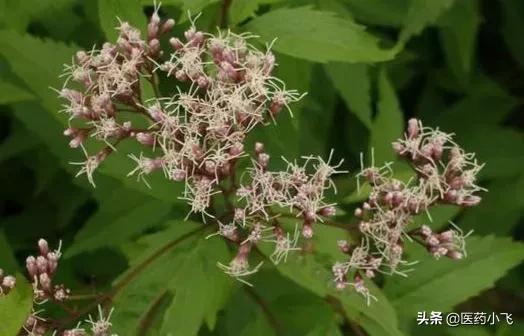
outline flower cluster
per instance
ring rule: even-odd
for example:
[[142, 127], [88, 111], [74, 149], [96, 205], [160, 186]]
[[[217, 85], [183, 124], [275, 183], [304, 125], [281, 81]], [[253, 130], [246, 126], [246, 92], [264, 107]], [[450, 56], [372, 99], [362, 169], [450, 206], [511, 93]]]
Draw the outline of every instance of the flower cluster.
[[[458, 228], [435, 234], [427, 225], [411, 230], [407, 230], [415, 215], [426, 212], [431, 220], [428, 209], [435, 204], [452, 204], [463, 207], [474, 206], [482, 199], [474, 193], [484, 190], [476, 184], [476, 176], [482, 167], [476, 162], [474, 153], [467, 153], [452, 141], [452, 135], [422, 125], [419, 120], [411, 119], [404, 137], [393, 143], [394, 150], [412, 166], [416, 176], [405, 183], [392, 177], [392, 171], [390, 163], [381, 168], [372, 166], [364, 169], [358, 174], [358, 178], [364, 178], [372, 187], [368, 200], [355, 210], [355, 216], [359, 218], [359, 229], [363, 237], [361, 244], [353, 247], [345, 241], [339, 242], [340, 250], [349, 256], [349, 260], [333, 265], [333, 271], [337, 288], [342, 289], [350, 285], [369, 298], [369, 292], [363, 284], [363, 277], [373, 278], [377, 272], [405, 275], [403, 267], [410, 264], [403, 259], [404, 241], [413, 239], [425, 246], [430, 253], [437, 258], [444, 256], [454, 259], [461, 259], [465, 253], [465, 237]], [[349, 281], [350, 270], [354, 279], [354, 283]]]
[[90, 314], [89, 317], [85, 322], [90, 324], [90, 334], [85, 328], [81, 328], [79, 324], [73, 329], [66, 330], [60, 335], [65, 336], [118, 336], [111, 332], [112, 324], [110, 320], [113, 310], [110, 311], [106, 317], [101, 307], [102, 306], [98, 306], [98, 316], [95, 320]]
[[9, 291], [13, 289], [16, 285], [16, 279], [13, 275], [5, 275], [3, 269], [0, 269], [0, 297], [9, 293]]
[[272, 172], [267, 170], [269, 155], [265, 153], [263, 144], [257, 143], [255, 147], [256, 159], [252, 161], [253, 166], [248, 169], [248, 181], [237, 189], [236, 194], [238, 199], [231, 222], [224, 225], [220, 225], [218, 233], [228, 239], [239, 244], [238, 253], [228, 266], [219, 264], [227, 273], [239, 279], [256, 271], [260, 265], [250, 270], [248, 259], [250, 251], [259, 242], [272, 242], [275, 246], [270, 258], [275, 264], [287, 259], [288, 252], [301, 249], [297, 246], [299, 237], [298, 227], [292, 232], [287, 232], [278, 221], [279, 214], [273, 213], [277, 209], [285, 210], [287, 216], [300, 219], [302, 223], [302, 236], [306, 239], [312, 238], [314, 231], [313, 224], [334, 215], [336, 211], [334, 205], [325, 203], [325, 193], [335, 187], [331, 177], [335, 174], [342, 173], [338, 169], [343, 162], [334, 165], [330, 164], [331, 156], [327, 162], [320, 157], [304, 157], [302, 164], [287, 161], [287, 170]]
[[58, 262], [61, 256], [60, 247], [57, 250], [51, 251], [46, 240], [40, 238], [38, 245], [40, 254], [36, 257], [32, 256], [27, 257], [26, 262], [26, 268], [30, 277], [33, 282], [33, 288], [34, 298], [36, 303], [43, 303], [49, 299], [61, 302], [66, 300], [70, 294], [70, 290], [66, 288], [62, 284], [58, 285], [53, 285], [53, 278], [56, 272], [58, 266]]
[[[118, 143], [125, 139], [134, 139], [153, 157], [149, 157], [141, 152], [128, 155], [138, 164], [130, 173], [147, 183], [145, 176], [160, 169], [168, 179], [185, 182], [186, 187], [182, 198], [190, 203], [192, 212], [210, 215], [207, 210], [221, 180], [231, 175], [238, 158], [244, 155], [244, 138], [256, 125], [269, 123], [289, 103], [301, 98], [295, 91], [287, 91], [281, 81], [271, 75], [276, 60], [270, 51], [261, 52], [248, 43], [252, 35], [227, 32], [214, 35], [198, 31], [193, 23], [185, 33], [183, 41], [174, 37], [169, 40], [171, 51], [168, 60], [163, 60], [158, 35], [167, 33], [174, 24], [173, 19], [161, 24], [157, 9], [149, 21], [147, 41], [141, 39], [139, 31], [123, 21], [118, 28], [120, 35], [116, 44], [105, 43], [101, 49], [77, 53], [77, 63], [66, 67], [66, 84], [59, 94], [68, 101], [64, 109], [70, 116], [72, 121], [85, 127], [68, 127], [64, 133], [71, 138], [70, 147], [81, 147], [87, 155], [86, 161], [81, 163], [79, 174], [86, 174], [93, 185], [93, 172], [116, 148]], [[177, 93], [164, 96], [159, 92], [158, 83], [160, 75], [180, 86]], [[107, 144], [96, 155], [88, 155], [84, 144], [89, 137]], [[148, 81], [155, 93], [154, 98], [143, 102], [141, 81]], [[142, 124], [135, 126], [129, 118], [128, 112], [143, 116]], [[81, 87], [80, 92], [67, 87], [71, 82]]]

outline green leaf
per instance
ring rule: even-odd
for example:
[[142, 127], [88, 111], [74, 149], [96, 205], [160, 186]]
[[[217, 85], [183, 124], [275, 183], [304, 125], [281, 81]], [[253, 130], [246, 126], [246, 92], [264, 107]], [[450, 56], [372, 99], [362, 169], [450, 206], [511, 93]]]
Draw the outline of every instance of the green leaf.
[[116, 28], [118, 25], [118, 19], [124, 22], [127, 22], [133, 26], [141, 30], [143, 35], [145, 33], [146, 21], [142, 6], [139, 0], [98, 0], [98, 10], [100, 26], [105, 34], [108, 41], [116, 41], [118, 34]]
[[[116, 246], [141, 233], [165, 219], [170, 212], [172, 207], [171, 205], [154, 199], [152, 200], [145, 198], [140, 194], [132, 195], [138, 197], [130, 197], [126, 195], [130, 192], [127, 188], [122, 188], [114, 193], [113, 197], [101, 203], [101, 209], [92, 217], [87, 222], [75, 237], [75, 242], [66, 254], [69, 257], [85, 251], [92, 251], [102, 247]], [[115, 203], [125, 205], [125, 208], [118, 212], [115, 212]]]
[[185, 253], [189, 252], [196, 239], [202, 239], [197, 233], [201, 231], [202, 226], [197, 223], [174, 221], [168, 223], [169, 228], [161, 232], [143, 237], [125, 251], [130, 257], [130, 269], [119, 277], [114, 284], [116, 292], [113, 305], [118, 306], [113, 316], [113, 324], [117, 333], [123, 335], [142, 335], [147, 333], [151, 320], [160, 318], [153, 315], [164, 314], [162, 310], [158, 311], [158, 304], [169, 297], [168, 283], [174, 277], [178, 270], [178, 265], [184, 258]]
[[449, 311], [456, 305], [486, 289], [492, 287], [495, 281], [504, 275], [507, 271], [520, 263], [524, 258], [524, 244], [513, 242], [507, 238], [496, 238], [490, 236], [486, 237], [470, 237], [467, 241], [468, 256], [458, 261], [447, 259], [435, 260], [422, 248], [414, 249], [409, 259], [422, 261], [416, 265], [416, 271], [406, 278], [391, 278], [386, 284], [385, 289], [398, 311], [408, 319], [412, 319], [418, 311]]
[[[170, 229], [143, 238], [132, 249], [142, 249], [131, 261], [132, 268], [117, 280], [116, 285], [120, 290], [114, 302], [122, 309], [116, 312], [114, 322], [120, 333], [127, 335], [135, 335], [138, 328], [144, 335], [148, 332], [145, 328], [153, 317], [151, 313], [161, 299], [171, 292], [174, 296], [171, 303], [161, 312], [164, 316], [161, 335], [175, 334], [188, 335], [196, 334], [204, 320], [210, 329], [214, 327], [217, 312], [227, 300], [233, 281], [216, 267], [216, 261], [228, 262], [230, 255], [224, 241], [220, 239], [204, 239], [203, 235], [195, 235], [205, 227], [191, 222], [171, 222]], [[132, 281], [125, 280], [134, 275]]]
[[[86, 160], [80, 151], [74, 151], [67, 146], [67, 139], [62, 135], [63, 129], [69, 124], [65, 115], [59, 115], [60, 101], [52, 92], [49, 87], [62, 87], [61, 81], [58, 77], [62, 70], [62, 64], [70, 62], [76, 48], [69, 47], [62, 43], [50, 40], [44, 40], [27, 35], [23, 35], [9, 31], [0, 31], [0, 54], [6, 58], [12, 70], [28, 87], [39, 99], [46, 111], [42, 111], [37, 105], [24, 102], [17, 105], [15, 114], [24, 124], [31, 131], [38, 135], [47, 145], [52, 153], [58, 157], [66, 170], [72, 172], [74, 167], [66, 163], [73, 161], [81, 161]], [[124, 141], [119, 146], [119, 150], [108, 158], [96, 172], [113, 177], [121, 181], [130, 188], [152, 196], [161, 200], [180, 204], [177, 193], [183, 188], [181, 184], [167, 183], [162, 173], [152, 174], [149, 181], [152, 188], [149, 188], [143, 183], [125, 175], [134, 168], [134, 162], [127, 157], [127, 153], [138, 153], [141, 148], [135, 141]], [[38, 53], [38, 57], [32, 56]]]
[[460, 222], [460, 226], [466, 229], [473, 229], [476, 234], [488, 234], [505, 235], [510, 234], [521, 218], [524, 208], [524, 199], [521, 195], [524, 188], [524, 174], [519, 177], [503, 179], [498, 179], [487, 185], [488, 192], [481, 195], [483, 199], [480, 206], [468, 209], [464, 213]]
[[347, 4], [351, 11], [359, 21], [373, 24], [390, 26], [394, 26], [396, 27], [402, 25], [410, 4], [412, 0], [397, 0], [393, 1], [389, 0], [343, 0], [343, 2]]
[[22, 101], [27, 100], [33, 99], [34, 97], [31, 93], [11, 83], [0, 80], [0, 105], [10, 104]]
[[41, 143], [38, 138], [36, 138], [29, 132], [15, 119], [12, 124], [9, 135], [0, 144], [0, 162], [4, 161], [10, 158], [28, 150], [32, 149], [36, 147]]
[[377, 62], [391, 59], [394, 55], [394, 51], [380, 48], [378, 39], [365, 31], [364, 27], [349, 20], [340, 18], [332, 13], [319, 11], [306, 7], [284, 8], [274, 10], [254, 19], [246, 25], [246, 30], [259, 34], [267, 43], [277, 38], [274, 46], [274, 50], [293, 56], [317, 62], [339, 61], [344, 62]]
[[169, 289], [174, 292], [174, 297], [170, 307], [165, 312], [161, 335], [196, 335], [202, 323], [206, 321], [210, 329], [213, 329], [216, 319], [216, 313], [222, 308], [228, 297], [233, 283], [231, 278], [224, 274], [216, 265], [216, 260], [223, 262], [229, 262], [230, 254], [224, 240], [217, 238], [206, 239], [199, 237], [197, 244], [192, 250], [182, 255], [176, 267], [177, 271], [167, 284]]
[[[332, 255], [330, 251], [324, 249], [326, 245], [320, 244], [315, 244], [315, 255], [307, 254], [303, 255], [299, 255], [295, 253], [289, 255], [287, 261], [276, 266], [277, 270], [283, 275], [304, 288], [321, 297], [334, 297], [341, 301], [347, 314], [358, 323], [362, 322], [362, 326], [367, 330], [380, 331], [384, 335], [402, 335], [398, 328], [396, 314], [388, 300], [374, 284], [370, 282], [368, 285], [372, 294], [378, 298], [378, 302], [374, 302], [369, 306], [367, 305], [365, 299], [351, 290], [339, 292], [334, 289], [332, 275], [322, 263], [316, 259], [320, 256]], [[271, 252], [267, 246], [261, 246], [262, 252], [268, 256]], [[345, 257], [340, 253], [341, 258]]]
[[453, 71], [456, 77], [459, 82], [467, 83], [472, 69], [472, 64], [476, 47], [476, 38], [480, 23], [480, 15], [477, 0], [464, 0], [460, 1], [456, 1], [449, 11], [448, 11], [439, 19], [438, 24], [440, 28], [440, 36], [448, 64]]
[[524, 70], [524, 39], [522, 39], [524, 32], [524, 3], [519, 0], [500, 0], [503, 20], [502, 27], [502, 34], [507, 46], [512, 54], [513, 57]]
[[404, 21], [404, 24], [399, 36], [399, 44], [402, 45], [406, 43], [410, 38], [421, 33], [424, 28], [429, 25], [435, 23], [442, 13], [451, 7], [455, 0], [415, 0], [412, 1]]
[[260, 4], [260, 0], [246, 0], [244, 1], [232, 1], [228, 12], [229, 14], [229, 20], [231, 25], [235, 25], [250, 17], [254, 16], [255, 12], [258, 8]]
[[325, 68], [334, 86], [340, 94], [349, 110], [368, 128], [371, 128], [371, 118], [372, 114], [371, 101], [371, 81], [368, 66], [364, 64], [329, 63]]
[[16, 285], [14, 289], [10, 291], [8, 295], [0, 296], [0, 316], [2, 317], [2, 321], [0, 324], [0, 335], [10, 336], [18, 335], [18, 332], [21, 330], [24, 323], [31, 312], [33, 301], [33, 297], [32, 288], [25, 278], [20, 274], [16, 274]]
[[371, 133], [370, 147], [374, 152], [374, 161], [377, 166], [381, 166], [385, 162], [394, 160], [396, 156], [391, 146], [392, 142], [399, 138], [403, 134], [404, 124], [403, 115], [394, 89], [388, 77], [387, 73], [384, 69], [379, 73], [378, 84], [378, 92], [377, 115], [373, 122]]

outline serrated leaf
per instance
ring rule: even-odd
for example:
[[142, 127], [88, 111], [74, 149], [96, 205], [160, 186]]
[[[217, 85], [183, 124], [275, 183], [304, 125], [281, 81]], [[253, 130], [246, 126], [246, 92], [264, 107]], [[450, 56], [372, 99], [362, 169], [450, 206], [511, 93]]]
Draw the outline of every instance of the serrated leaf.
[[403, 316], [409, 319], [416, 315], [417, 311], [450, 311], [453, 306], [482, 291], [493, 286], [495, 281], [504, 275], [507, 271], [520, 263], [524, 258], [524, 244], [513, 242], [508, 238], [496, 238], [492, 236], [486, 237], [470, 237], [467, 241], [468, 256], [458, 261], [447, 259], [435, 260], [422, 248], [415, 249], [409, 258], [413, 260], [420, 260], [416, 267], [416, 271], [411, 273], [409, 277], [400, 279], [392, 277], [387, 283], [385, 289], [391, 299], [393, 304]]
[[376, 165], [380, 166], [389, 161], [393, 161], [396, 155], [392, 148], [392, 142], [401, 137], [404, 127], [403, 115], [394, 89], [384, 68], [379, 74], [378, 83], [378, 92], [377, 115], [374, 120], [371, 130], [370, 150], [373, 149], [374, 153], [374, 160]]
[[[115, 281], [116, 295], [113, 302], [118, 307], [113, 316], [113, 322], [116, 332], [122, 335], [141, 335], [146, 334], [148, 321], [155, 317], [150, 314], [169, 291], [168, 284], [178, 271], [177, 264], [184, 260], [184, 253], [188, 253], [196, 239], [202, 239], [198, 234], [202, 229], [202, 225], [191, 222], [169, 222], [170, 228], [155, 234], [144, 237], [131, 247], [129, 253], [131, 257], [130, 262], [131, 267]], [[156, 313], [163, 314], [164, 310]]]
[[285, 54], [317, 62], [339, 61], [344, 62], [377, 62], [391, 59], [396, 51], [379, 48], [379, 39], [364, 30], [365, 28], [347, 19], [343, 19], [330, 12], [324, 12], [305, 7], [285, 8], [274, 10], [254, 19], [246, 25], [246, 30], [259, 34], [267, 43], [277, 38], [273, 49]]
[[214, 326], [216, 314], [228, 298], [233, 281], [223, 273], [216, 265], [216, 260], [229, 260], [230, 254], [225, 243], [222, 239], [205, 239], [201, 236], [196, 244], [190, 252], [184, 254], [177, 267], [176, 273], [168, 282], [168, 288], [174, 292], [174, 297], [170, 307], [166, 310], [161, 330], [163, 335], [196, 335], [202, 323], [206, 320], [211, 330]]
[[[62, 135], [63, 129], [68, 124], [66, 116], [59, 115], [60, 101], [51, 91], [49, 87], [62, 87], [61, 81], [58, 77], [62, 70], [62, 63], [69, 63], [76, 49], [62, 43], [50, 40], [44, 40], [28, 35], [23, 35], [10, 31], [0, 30], [0, 54], [6, 58], [12, 70], [28, 87], [39, 99], [46, 111], [42, 111], [37, 105], [26, 102], [17, 104], [15, 114], [29, 130], [34, 132], [45, 142], [52, 153], [58, 157], [66, 170], [72, 172], [74, 167], [67, 162], [86, 160], [80, 151], [74, 151], [67, 146], [67, 139]], [[125, 141], [119, 145], [119, 151], [108, 157], [97, 171], [117, 179], [130, 188], [152, 196], [164, 201], [179, 203], [178, 192], [182, 188], [181, 184], [167, 183], [162, 173], [152, 174], [149, 180], [152, 188], [148, 188], [145, 184], [125, 176], [134, 166], [133, 161], [127, 157], [127, 153], [138, 153], [141, 149], [137, 142]], [[32, 56], [38, 53], [38, 57]]]
[[16, 274], [16, 287], [6, 295], [0, 297], [0, 314], [2, 321], [0, 324], [0, 335], [13, 336], [18, 334], [31, 311], [33, 303], [33, 295], [32, 288], [25, 278], [20, 274]]
[[371, 81], [368, 66], [363, 64], [328, 63], [325, 68], [334, 86], [340, 94], [349, 110], [369, 129], [371, 126], [371, 118], [372, 114], [371, 101]]
[[109, 41], [116, 41], [118, 34], [116, 28], [118, 25], [118, 19], [124, 22], [127, 22], [133, 26], [139, 28], [143, 33], [146, 26], [146, 18], [144, 14], [140, 0], [98, 0], [98, 12], [100, 25], [106, 36]]
[[414, 0], [416, 1], [411, 1], [411, 3], [404, 21], [404, 24], [399, 36], [399, 44], [404, 44], [412, 37], [419, 34], [427, 26], [435, 23], [440, 16], [448, 9], [451, 7], [455, 0]]

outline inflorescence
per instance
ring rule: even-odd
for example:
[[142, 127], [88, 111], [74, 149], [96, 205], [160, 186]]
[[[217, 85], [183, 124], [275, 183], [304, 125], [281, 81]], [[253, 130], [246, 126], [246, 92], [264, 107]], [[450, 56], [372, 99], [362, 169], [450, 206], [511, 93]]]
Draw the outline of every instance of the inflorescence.
[[[339, 246], [342, 252], [348, 255], [348, 261], [338, 262], [333, 266], [336, 287], [342, 289], [349, 285], [370, 299], [371, 295], [364, 284], [364, 278], [373, 278], [377, 272], [389, 274], [399, 274], [405, 276], [411, 263], [403, 259], [404, 242], [415, 240], [425, 247], [435, 258], [446, 257], [453, 259], [461, 259], [465, 254], [465, 236], [457, 226], [436, 234], [427, 224], [417, 228], [409, 228], [418, 213], [427, 213], [430, 220], [429, 208], [438, 204], [450, 204], [462, 207], [476, 206], [482, 199], [475, 193], [485, 190], [476, 184], [476, 177], [483, 166], [477, 163], [474, 153], [467, 153], [452, 140], [452, 135], [439, 130], [423, 126], [419, 120], [410, 119], [405, 136], [393, 143], [393, 148], [398, 155], [409, 163], [414, 170], [415, 176], [406, 182], [393, 178], [390, 162], [382, 167], [373, 167], [363, 168], [358, 177], [366, 180], [372, 187], [367, 201], [355, 210], [355, 216], [359, 218], [359, 230], [363, 237], [360, 244], [353, 245], [345, 241], [340, 241]], [[349, 281], [351, 275], [354, 281]]]
[[[314, 233], [314, 224], [336, 214], [335, 204], [326, 202], [326, 193], [336, 191], [332, 176], [339, 173], [342, 162], [331, 163], [331, 157], [326, 161], [319, 157], [303, 157], [301, 162], [284, 160], [288, 167], [281, 171], [268, 171], [270, 157], [262, 143], [257, 143], [251, 155], [251, 166], [240, 175], [237, 161], [249, 155], [244, 148], [246, 136], [256, 127], [273, 122], [281, 111], [304, 96], [293, 90], [287, 90], [283, 82], [271, 74], [277, 63], [270, 50], [260, 51], [249, 42], [256, 37], [248, 33], [237, 34], [225, 30], [212, 35], [198, 30], [193, 20], [183, 39], [165, 37], [176, 23], [172, 19], [161, 21], [156, 7], [144, 38], [139, 30], [122, 21], [117, 28], [120, 33], [115, 44], [107, 42], [99, 49], [93, 48], [90, 52], [79, 51], [73, 64], [66, 66], [64, 88], [58, 92], [65, 101], [63, 111], [69, 115], [70, 125], [64, 132], [73, 148], [81, 148], [86, 157], [78, 173], [86, 175], [91, 184], [95, 185], [93, 175], [101, 163], [125, 140], [133, 141], [142, 148], [128, 155], [137, 165], [129, 173], [148, 185], [147, 176], [156, 171], [162, 172], [167, 179], [184, 183], [185, 189], [180, 198], [187, 201], [193, 213], [212, 221], [218, 228], [217, 234], [238, 246], [238, 253], [228, 265], [218, 264], [226, 273], [240, 280], [258, 270], [262, 263], [250, 267], [249, 255], [259, 242], [274, 243], [274, 250], [270, 258], [275, 264], [286, 260], [289, 251], [300, 250], [299, 238], [310, 239]], [[360, 244], [352, 245], [345, 241], [339, 242], [340, 249], [349, 256], [348, 260], [333, 266], [336, 287], [341, 290], [349, 285], [370, 299], [371, 295], [362, 278], [373, 278], [376, 272], [405, 274], [404, 266], [410, 265], [403, 258], [403, 244], [406, 239], [420, 241], [436, 258], [444, 256], [459, 260], [464, 254], [464, 237], [458, 229], [435, 233], [428, 227], [406, 230], [415, 215], [424, 212], [437, 203], [453, 204], [464, 207], [478, 204], [481, 198], [474, 194], [482, 189], [475, 184], [475, 178], [482, 166], [477, 164], [473, 154], [466, 153], [452, 141], [452, 135], [422, 126], [420, 121], [411, 119], [404, 137], [393, 144], [394, 150], [411, 164], [417, 176], [408, 182], [403, 182], [392, 177], [391, 166], [365, 168], [358, 176], [365, 179], [373, 186], [369, 198], [354, 214], [361, 219], [359, 226], [363, 238]], [[295, 229], [286, 231], [279, 221], [282, 213], [298, 220]], [[175, 93], [163, 95], [159, 87], [160, 80], [173, 82], [177, 88]], [[66, 298], [67, 290], [44, 287], [38, 273], [37, 289], [42, 288], [47, 297], [59, 290]], [[213, 206], [213, 198], [223, 196], [226, 211], [219, 214]], [[166, 58], [160, 39], [170, 41]], [[143, 99], [148, 85], [155, 98]], [[87, 151], [95, 143], [101, 148], [93, 155]]]

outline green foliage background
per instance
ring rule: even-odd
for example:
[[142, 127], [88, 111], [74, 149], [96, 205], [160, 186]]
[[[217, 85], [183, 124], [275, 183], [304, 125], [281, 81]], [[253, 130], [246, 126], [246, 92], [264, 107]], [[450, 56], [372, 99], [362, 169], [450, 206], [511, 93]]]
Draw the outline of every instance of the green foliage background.
[[[289, 87], [308, 92], [307, 97], [293, 107], [294, 117], [282, 115], [276, 125], [255, 131], [250, 141], [263, 141], [273, 157], [295, 158], [308, 153], [325, 155], [334, 147], [336, 156], [346, 158], [346, 168], [354, 173], [358, 170], [359, 153], [375, 149], [376, 163], [394, 159], [389, 142], [401, 134], [406, 120], [415, 115], [426, 123], [457, 134], [457, 141], [487, 164], [481, 175], [482, 184], [489, 189], [481, 206], [461, 212], [444, 206], [434, 210], [432, 227], [443, 228], [450, 219], [463, 228], [476, 230], [469, 243], [469, 257], [461, 262], [435, 261], [416, 248], [408, 252], [421, 263], [408, 279], [384, 278], [371, 290], [380, 300], [368, 307], [355, 293], [336, 293], [329, 285], [329, 265], [339, 257], [335, 241], [348, 233], [331, 227], [318, 227], [314, 255], [293, 258], [277, 268], [267, 265], [251, 281], [256, 285], [251, 289], [226, 277], [214, 265], [231, 259], [231, 251], [223, 241], [202, 239], [210, 232], [197, 223], [182, 220], [188, 209], [177, 199], [180, 188], [153, 176], [150, 189], [125, 176], [130, 167], [125, 148], [100, 169], [95, 190], [83, 178], [76, 179], [68, 162], [80, 159], [78, 151], [71, 150], [61, 133], [68, 120], [57, 114], [61, 104], [50, 87], [59, 88], [62, 65], [70, 61], [74, 52], [115, 37], [116, 16], [143, 28], [152, 9], [151, 1], [125, 0], [0, 0], [0, 266], [18, 278], [17, 290], [0, 301], [0, 336], [15, 336], [30, 309], [29, 285], [22, 275], [24, 257], [33, 252], [37, 238], [46, 237], [54, 244], [62, 239], [65, 253], [58, 277], [77, 293], [108, 292], [115, 310], [113, 323], [119, 335], [422, 335], [523, 335], [524, 281], [521, 262], [524, 256], [522, 215], [524, 206], [524, 1], [518, 0], [237, 0], [163, 0], [162, 14], [177, 18], [176, 33], [188, 28], [187, 11], [203, 13], [197, 24], [203, 30], [214, 29], [224, 17], [233, 31], [253, 31], [266, 43], [278, 38], [274, 45], [279, 65], [277, 72]], [[516, 324], [481, 327], [416, 327], [416, 312], [421, 311], [492, 311], [512, 313]], [[355, 182], [347, 175], [337, 181], [340, 191], [336, 199], [348, 214], [366, 196], [355, 192]], [[355, 225], [350, 215], [342, 215], [339, 220]], [[91, 303], [78, 301], [78, 309]], [[58, 318], [62, 312], [50, 310]]]

